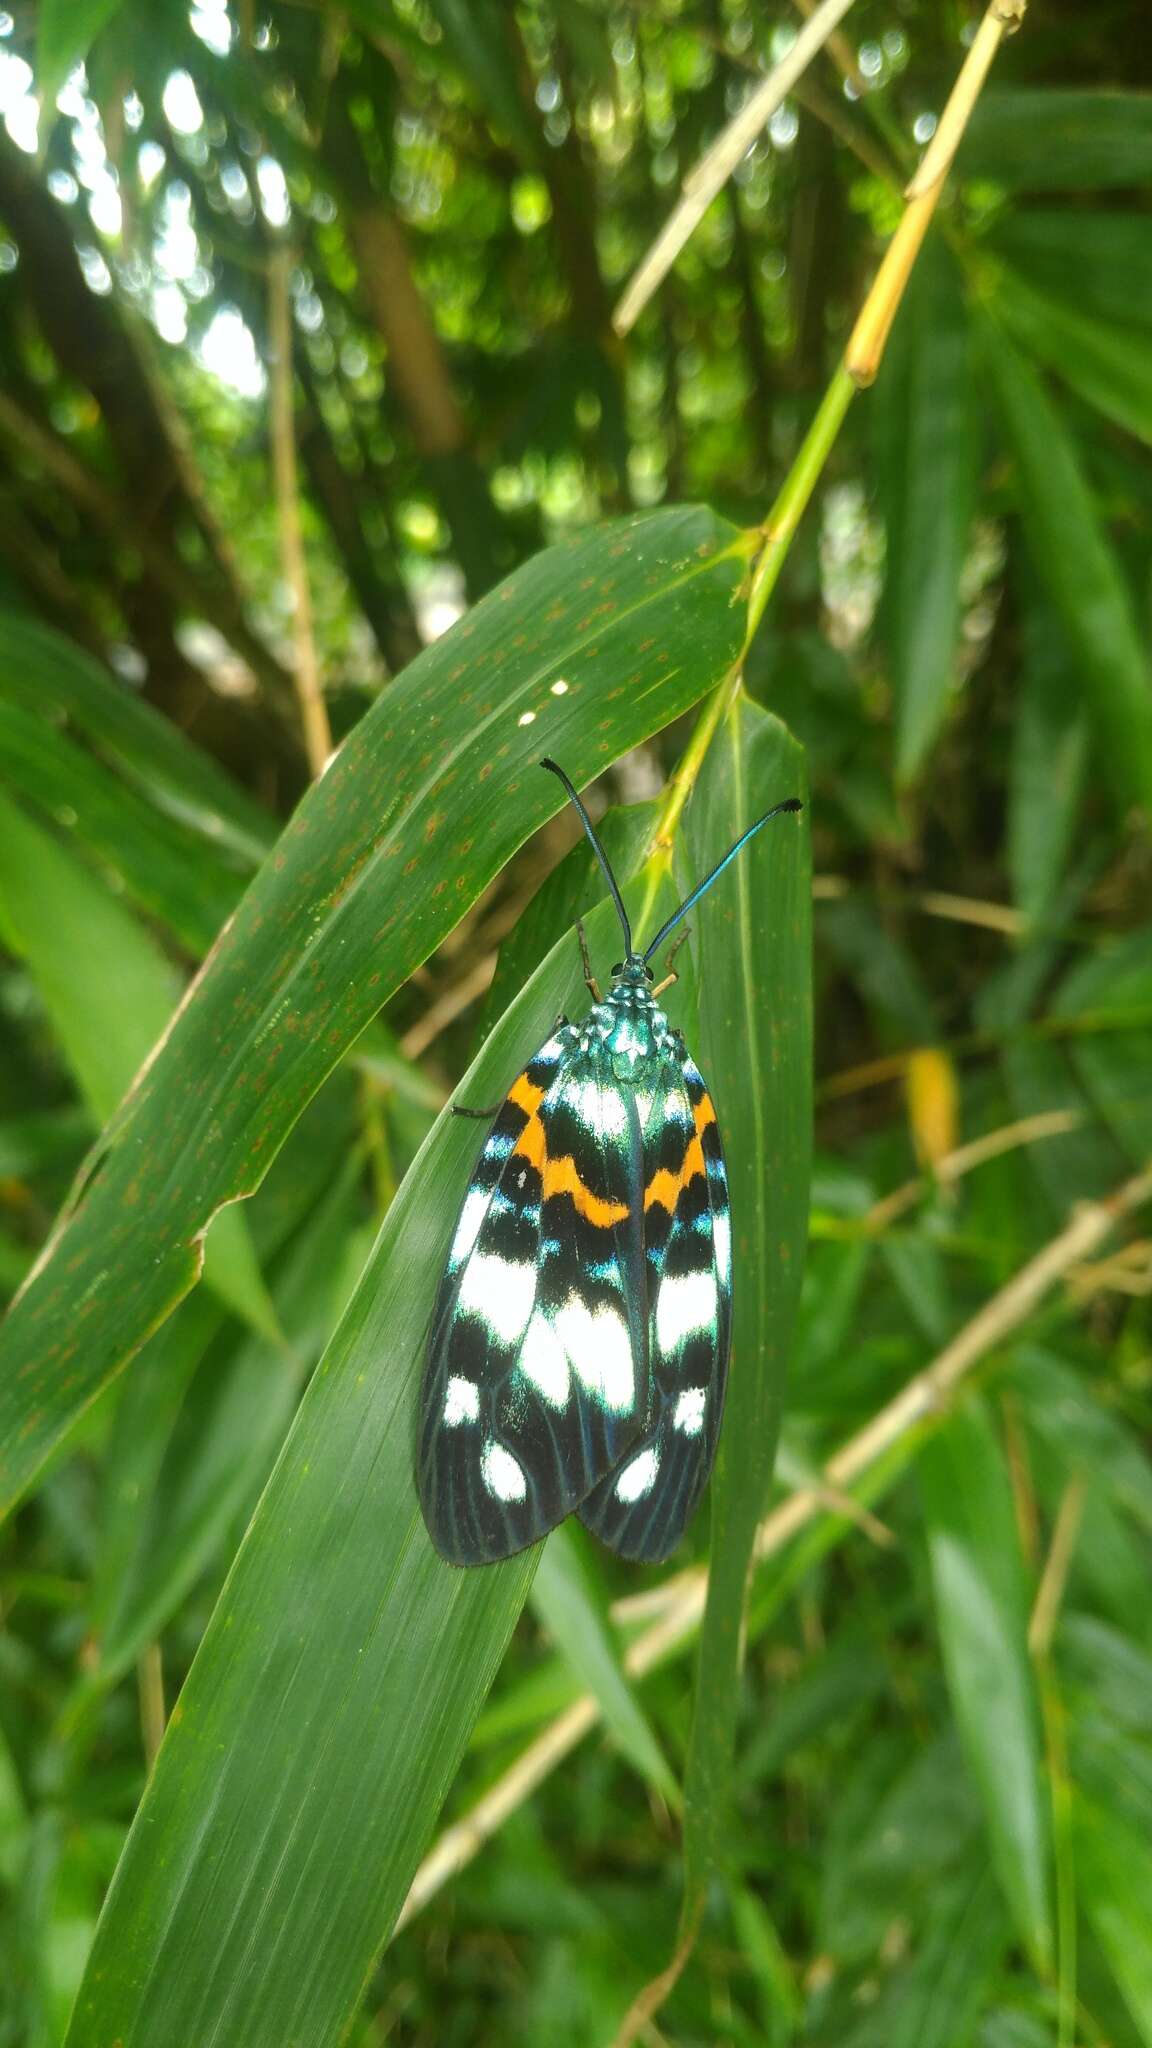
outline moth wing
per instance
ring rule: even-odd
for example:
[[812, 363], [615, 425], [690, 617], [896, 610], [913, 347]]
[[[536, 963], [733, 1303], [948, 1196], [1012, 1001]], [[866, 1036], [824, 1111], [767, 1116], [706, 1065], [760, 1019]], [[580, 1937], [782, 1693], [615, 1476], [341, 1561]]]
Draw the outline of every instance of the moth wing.
[[629, 1560], [660, 1563], [676, 1548], [699, 1500], [713, 1464], [723, 1408], [731, 1334], [731, 1260], [728, 1185], [717, 1119], [704, 1080], [688, 1053], [675, 1060], [645, 1148], [645, 1233], [649, 1331], [649, 1409], [647, 1426], [616, 1467], [581, 1504], [580, 1519], [617, 1554]]
[[548, 1533], [616, 1465], [641, 1427], [648, 1380], [642, 1268], [642, 1157], [638, 1122], [604, 1058], [580, 1050], [576, 1030], [565, 1024], [518, 1077], [491, 1127], [461, 1211], [434, 1313], [423, 1392], [418, 1477], [423, 1515], [438, 1552], [451, 1562], [469, 1564], [507, 1557]]

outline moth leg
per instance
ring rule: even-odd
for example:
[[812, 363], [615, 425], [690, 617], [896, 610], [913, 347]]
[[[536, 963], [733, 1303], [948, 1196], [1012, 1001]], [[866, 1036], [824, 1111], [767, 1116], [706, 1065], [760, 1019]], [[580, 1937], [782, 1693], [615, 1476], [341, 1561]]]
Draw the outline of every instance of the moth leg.
[[682, 933], [678, 936], [666, 957], [664, 978], [651, 991], [653, 998], [657, 997], [679, 979], [673, 965], [677, 954], [690, 935], [690, 927], [686, 927]]
[[502, 1104], [498, 1103], [489, 1108], [474, 1108], [459, 1104], [451, 1104], [451, 1112], [453, 1116], [478, 1120], [491, 1121], [496, 1115]]
[[592, 970], [585, 932], [582, 921], [578, 920], [577, 927], [585, 982], [595, 1003], [599, 1004], [602, 1000], [601, 992]]

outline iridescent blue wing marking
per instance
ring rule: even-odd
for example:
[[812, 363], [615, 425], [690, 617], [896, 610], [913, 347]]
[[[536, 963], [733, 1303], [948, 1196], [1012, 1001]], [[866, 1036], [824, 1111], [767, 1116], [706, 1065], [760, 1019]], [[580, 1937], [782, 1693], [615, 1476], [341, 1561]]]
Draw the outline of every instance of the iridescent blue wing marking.
[[438, 1551], [451, 1562], [471, 1564], [507, 1557], [539, 1538], [566, 1516], [621, 1458], [644, 1424], [648, 1381], [641, 1235], [642, 1161], [637, 1113], [600, 1052], [580, 1048], [578, 1031], [564, 1023], [518, 1077], [490, 1129], [460, 1214], [434, 1313], [423, 1391], [418, 1473], [423, 1515]]
[[730, 1222], [727, 1181], [717, 1119], [702, 1077], [686, 1050], [668, 1058], [645, 1130], [645, 1254], [649, 1327], [649, 1422], [616, 1469], [589, 1494], [578, 1511], [585, 1524], [623, 1558], [659, 1563], [675, 1549], [699, 1500], [713, 1463], [723, 1407], [730, 1342], [731, 1300]]

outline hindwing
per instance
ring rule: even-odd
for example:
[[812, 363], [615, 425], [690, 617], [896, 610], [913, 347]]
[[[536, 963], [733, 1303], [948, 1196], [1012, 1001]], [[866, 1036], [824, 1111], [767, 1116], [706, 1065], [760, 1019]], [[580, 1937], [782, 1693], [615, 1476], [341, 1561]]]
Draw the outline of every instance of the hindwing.
[[418, 1471], [423, 1515], [437, 1548], [450, 1561], [466, 1564], [505, 1558], [538, 1539], [567, 1515], [619, 1462], [646, 1422], [647, 1340], [642, 1241], [643, 1161], [636, 1103], [598, 1050], [580, 1049], [578, 1032], [565, 1022], [519, 1075], [494, 1120], [459, 1216], [433, 1318], [423, 1392]]
[[699, 1070], [682, 1046], [677, 1054], [669, 1053], [644, 1132], [644, 1230], [649, 1376], [648, 1423], [616, 1468], [581, 1502], [580, 1517], [613, 1551], [627, 1559], [659, 1563], [675, 1549], [703, 1491], [714, 1459], [725, 1394], [731, 1324], [731, 1261], [728, 1186], [715, 1111]]

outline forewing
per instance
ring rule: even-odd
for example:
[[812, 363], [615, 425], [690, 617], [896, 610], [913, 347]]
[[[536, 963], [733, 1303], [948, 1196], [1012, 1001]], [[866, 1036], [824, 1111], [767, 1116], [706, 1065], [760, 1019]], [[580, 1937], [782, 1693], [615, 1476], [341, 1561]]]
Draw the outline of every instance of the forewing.
[[434, 1313], [422, 1401], [418, 1486], [425, 1520], [438, 1552], [451, 1562], [470, 1564], [509, 1556], [547, 1533], [617, 1464], [645, 1421], [643, 1403], [648, 1383], [641, 1266], [642, 1161], [636, 1116], [602, 1056], [578, 1049], [578, 1033], [565, 1024], [518, 1077], [492, 1125], [461, 1212]]
[[727, 1179], [716, 1115], [702, 1077], [685, 1050], [674, 1060], [645, 1135], [645, 1239], [649, 1326], [649, 1410], [647, 1427], [611, 1474], [592, 1490], [580, 1508], [581, 1519], [617, 1554], [636, 1561], [661, 1562], [675, 1549], [704, 1489], [714, 1458], [724, 1401], [731, 1328], [731, 1243]]

